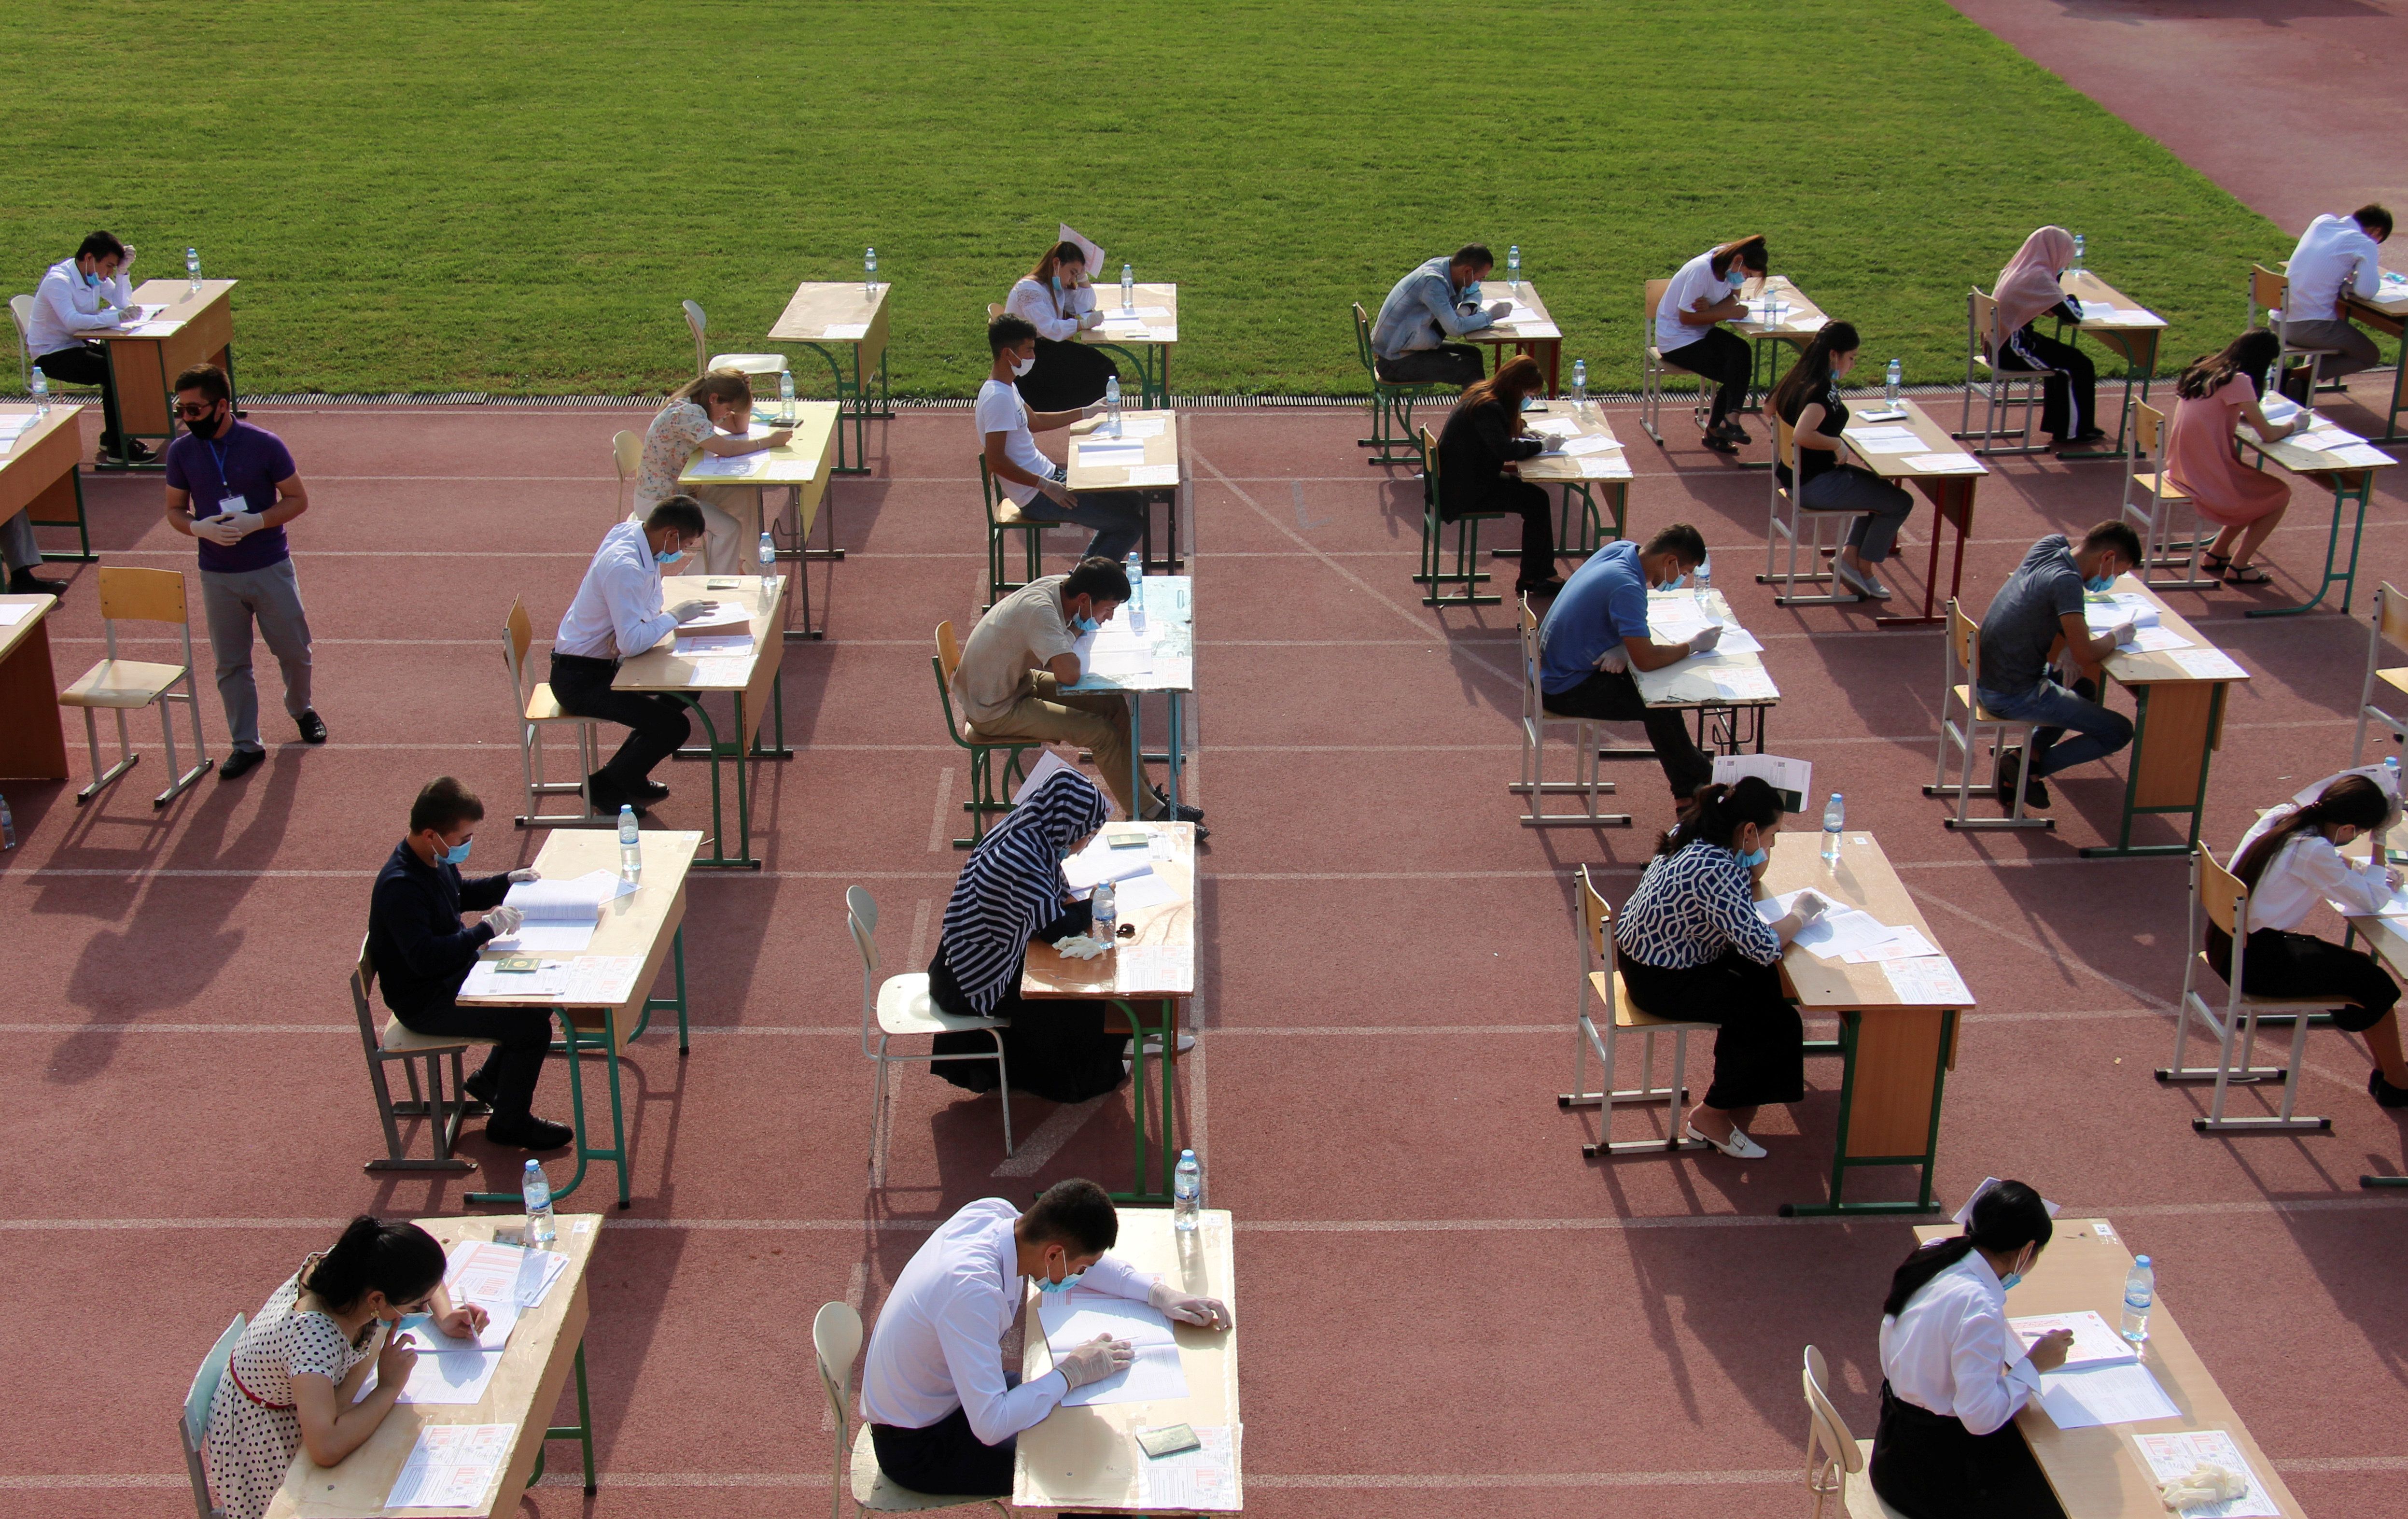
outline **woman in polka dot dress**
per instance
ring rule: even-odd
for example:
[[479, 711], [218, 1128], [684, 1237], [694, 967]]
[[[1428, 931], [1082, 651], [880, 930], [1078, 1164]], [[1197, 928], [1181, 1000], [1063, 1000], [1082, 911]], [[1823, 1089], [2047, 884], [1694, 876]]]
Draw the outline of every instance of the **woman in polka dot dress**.
[[[441, 1287], [446, 1257], [439, 1242], [412, 1223], [383, 1223], [366, 1215], [354, 1219], [332, 1250], [310, 1258], [276, 1292], [240, 1337], [210, 1404], [205, 1441], [208, 1474], [215, 1501], [231, 1519], [259, 1519], [280, 1488], [296, 1452], [305, 1449], [319, 1467], [335, 1466], [369, 1438], [394, 1405], [417, 1357], [409, 1336], [390, 1335], [390, 1327], [412, 1312], [430, 1311], [447, 1335], [481, 1333], [485, 1316], [481, 1308], [452, 1309]], [[377, 1372], [374, 1391], [353, 1402], [372, 1360]]]

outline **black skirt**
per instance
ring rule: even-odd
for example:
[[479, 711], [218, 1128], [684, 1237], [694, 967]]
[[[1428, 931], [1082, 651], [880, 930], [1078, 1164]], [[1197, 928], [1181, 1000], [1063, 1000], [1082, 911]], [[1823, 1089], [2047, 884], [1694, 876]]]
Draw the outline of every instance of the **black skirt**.
[[1804, 1096], [1803, 1030], [1800, 1013], [1783, 995], [1778, 962], [1762, 966], [1728, 949], [1714, 961], [1686, 969], [1661, 968], [1623, 955], [1617, 961], [1629, 996], [1642, 1010], [1658, 1018], [1712, 1023], [1717, 1025], [1713, 1083], [1701, 1099], [1704, 1106], [1719, 1111], [1799, 1102]]
[[1941, 1415], [1894, 1396], [1885, 1379], [1881, 1390], [1881, 1410], [1868, 1474], [1875, 1493], [1907, 1519], [2064, 1519], [2064, 1512], [2019, 1430], [2012, 1421], [1987, 1435], [1976, 1437], [1954, 1415]]
[[[1035, 367], [1014, 381], [1023, 399], [1033, 411], [1061, 411], [1080, 408], [1104, 398], [1107, 381], [1119, 372], [1110, 357], [1098, 349], [1078, 342], [1038, 339]], [[1125, 395], [1125, 405], [1137, 406], [1138, 397]]]
[[[1125, 1078], [1122, 1052], [1128, 1036], [1104, 1032], [1108, 1003], [1082, 999], [1022, 999], [1017, 992], [1021, 973], [1016, 969], [1008, 989], [986, 1015], [1010, 1021], [1001, 1034], [1012, 1088], [1060, 1103], [1082, 1101], [1115, 1089]], [[939, 1059], [930, 1063], [933, 1073], [967, 1090], [984, 1094], [999, 1082], [996, 1063], [990, 1059]], [[949, 967], [941, 941], [928, 967], [932, 1004], [959, 1016], [976, 1016]], [[938, 1055], [992, 1054], [995, 1038], [984, 1030], [937, 1035], [932, 1047]], [[1038, 938], [1046, 941], [1085, 931], [1092, 922], [1082, 902], [1062, 918], [1039, 930]]]

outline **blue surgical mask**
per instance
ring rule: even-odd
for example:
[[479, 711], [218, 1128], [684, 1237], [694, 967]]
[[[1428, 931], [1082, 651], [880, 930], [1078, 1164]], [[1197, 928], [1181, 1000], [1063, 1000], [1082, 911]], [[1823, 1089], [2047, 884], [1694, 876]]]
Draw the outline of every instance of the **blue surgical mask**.
[[1090, 616], [1082, 615], [1074, 619], [1074, 624], [1082, 633], [1092, 634], [1099, 631], [1100, 624]]
[[1685, 586], [1688, 580], [1688, 574], [1684, 572], [1666, 582], [1658, 589], [1669, 590], [1677, 590]]
[[2021, 1272], [2010, 1272], [2000, 1279], [2002, 1290], [2011, 1290], [2014, 1287], [2024, 1279]]
[[436, 852], [436, 858], [438, 863], [458, 866], [465, 863], [469, 856], [473, 841], [472, 836], [456, 846], [446, 848], [438, 848]]
[[661, 566], [674, 565], [681, 561], [685, 555], [683, 550], [655, 555], [655, 564]]
[[1063, 291], [1063, 285], [1059, 276], [1052, 277], [1051, 282], [1054, 293], [1058, 296]]
[[1769, 853], [1761, 848], [1737, 856], [1742, 867], [1752, 869], [1766, 863], [1769, 858]]
[[1057, 1282], [1041, 1275], [1033, 1279], [1036, 1286], [1040, 1293], [1054, 1294], [1067, 1292], [1079, 1283], [1083, 1275], [1082, 1271], [1069, 1273]]
[[96, 286], [102, 282], [98, 274], [86, 272], [82, 275], [82, 279], [88, 287]]
[[2108, 592], [2113, 584], [2114, 577], [2101, 576], [2086, 580], [2085, 584], [2086, 590], [2093, 594], [2103, 594]]

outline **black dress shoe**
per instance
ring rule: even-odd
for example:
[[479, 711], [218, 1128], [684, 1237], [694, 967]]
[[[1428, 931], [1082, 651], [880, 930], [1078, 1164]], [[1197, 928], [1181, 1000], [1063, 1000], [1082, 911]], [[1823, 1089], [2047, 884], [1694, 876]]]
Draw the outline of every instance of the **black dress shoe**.
[[670, 794], [670, 789], [667, 785], [647, 779], [639, 783], [637, 795], [641, 799], [656, 802], [666, 799]]
[[1182, 805], [1174, 808], [1169, 802], [1165, 789], [1158, 785], [1153, 788], [1152, 795], [1164, 810], [1147, 821], [1165, 821], [1201, 824], [1205, 814], [1198, 809]]
[[236, 748], [218, 767], [222, 781], [238, 779], [257, 767], [265, 760], [265, 751]]
[[38, 576], [30, 567], [11, 571], [7, 585], [7, 595], [47, 595], [62, 600], [68, 587], [67, 582], [44, 579]]
[[466, 1077], [461, 1084], [468, 1096], [489, 1106], [497, 1095], [498, 1082], [485, 1070], [481, 1069]]
[[295, 720], [302, 738], [310, 744], [323, 744], [327, 738], [327, 728], [314, 709], [306, 709]]
[[[124, 462], [139, 465], [154, 462], [156, 455], [139, 439], [126, 439], [122, 445], [122, 458]], [[120, 463], [119, 445], [113, 440], [104, 439], [97, 450], [96, 458], [103, 463]]]
[[652, 802], [651, 796], [623, 792], [599, 771], [587, 777], [586, 793], [590, 806], [595, 812], [607, 815], [615, 814], [623, 805], [631, 807], [639, 816], [647, 811]]
[[2370, 1072], [2368, 1090], [2381, 1107], [2388, 1109], [2408, 1108], [2408, 1088], [2390, 1083], [2379, 1068]]
[[1560, 577], [1550, 577], [1537, 581], [1517, 581], [1515, 589], [1517, 594], [1546, 597], [1552, 597], [1561, 591], [1565, 582]]
[[2048, 810], [2051, 805], [2050, 795], [2043, 782], [2036, 777], [2027, 779], [2022, 776], [2024, 751], [2019, 748], [2009, 748], [1999, 756], [1996, 795], [2000, 805], [2013, 812], [2014, 787], [2020, 781], [2024, 789], [2024, 804], [2027, 811]]
[[568, 1126], [530, 1116], [513, 1124], [490, 1120], [484, 1132], [488, 1140], [501, 1146], [538, 1152], [557, 1150], [569, 1144], [575, 1137], [574, 1130]]

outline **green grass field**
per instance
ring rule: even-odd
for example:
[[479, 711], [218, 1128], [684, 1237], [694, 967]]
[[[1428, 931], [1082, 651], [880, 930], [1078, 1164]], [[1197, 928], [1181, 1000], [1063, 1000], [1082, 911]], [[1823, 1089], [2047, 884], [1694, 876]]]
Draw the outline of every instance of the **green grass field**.
[[968, 395], [985, 368], [982, 315], [1068, 219], [1147, 279], [1181, 284], [1180, 391], [1326, 394], [1363, 390], [1345, 307], [1375, 304], [1405, 266], [1469, 238], [1514, 244], [1598, 387], [1637, 384], [1641, 283], [1722, 236], [1768, 232], [1777, 269], [1865, 332], [1869, 358], [1902, 355], [1910, 383], [1960, 377], [1965, 287], [1989, 283], [2025, 232], [2052, 220], [2087, 235], [2091, 267], [2172, 320], [2168, 364], [2226, 341], [2239, 323], [2246, 263], [2287, 251], [2276, 228], [1936, 0], [1544, 3], [1463, 8], [1422, 3], [1126, 4], [1050, 13], [1022, 5], [568, 4], [532, 0], [395, 5], [263, 0], [233, 8], [110, 3], [12, 7], [0, 23], [14, 150], [0, 161], [0, 261], [15, 292], [98, 225], [142, 248], [141, 271], [169, 275], [196, 243], [212, 277], [236, 277], [237, 352], [246, 387], [265, 391], [643, 393], [675, 383], [692, 363], [679, 300], [699, 298], [722, 347], [754, 348], [798, 279], [857, 278], [866, 243], [894, 282], [892, 379], [898, 395]]

